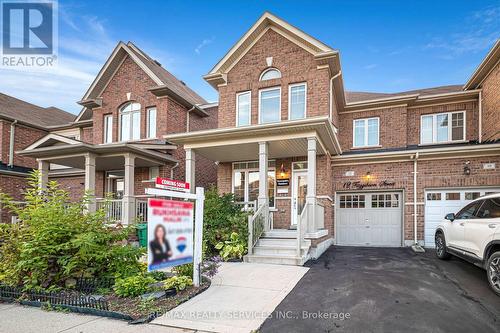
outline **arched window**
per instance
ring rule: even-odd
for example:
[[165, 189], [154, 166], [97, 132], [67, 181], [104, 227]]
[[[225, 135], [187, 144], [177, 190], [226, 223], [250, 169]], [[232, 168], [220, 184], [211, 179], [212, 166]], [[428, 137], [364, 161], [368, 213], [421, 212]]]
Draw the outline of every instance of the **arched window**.
[[281, 73], [278, 69], [274, 68], [269, 68], [262, 72], [262, 73], [260, 77], [260, 81], [268, 80], [273, 79], [281, 78]]
[[121, 141], [136, 140], [140, 140], [140, 116], [141, 104], [134, 102], [130, 102], [121, 107], [120, 112], [120, 133]]

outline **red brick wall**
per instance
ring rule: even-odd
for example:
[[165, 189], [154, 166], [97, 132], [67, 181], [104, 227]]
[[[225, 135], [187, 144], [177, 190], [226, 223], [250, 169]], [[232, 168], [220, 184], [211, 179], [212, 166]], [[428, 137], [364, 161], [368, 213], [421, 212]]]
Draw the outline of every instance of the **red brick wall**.
[[[14, 152], [19, 151], [24, 149], [39, 139], [47, 134], [47, 132], [42, 130], [18, 124], [15, 125], [15, 135]], [[0, 119], [1, 143], [0, 148], [1, 162], [8, 164], [9, 160], [10, 133], [11, 127], [11, 123]], [[14, 154], [14, 165], [32, 168], [37, 168], [37, 163], [35, 159]]]
[[421, 116], [427, 114], [458, 111], [465, 111], [466, 119], [466, 140], [478, 140], [478, 102], [466, 102], [464, 103], [454, 103], [442, 105], [413, 108], [408, 110], [407, 133], [407, 139], [408, 145], [416, 145], [420, 144], [420, 124]]
[[[218, 128], [234, 127], [236, 122], [236, 93], [251, 90], [252, 94], [252, 124], [258, 124], [258, 91], [262, 88], [281, 86], [281, 120], [288, 120], [288, 85], [294, 83], [307, 82], [307, 116], [310, 117], [329, 114], [329, 69], [317, 69], [317, 65], [312, 54], [306, 51], [273, 30], [269, 30], [260, 39], [239, 61], [228, 73], [227, 77], [228, 85], [219, 87], [219, 111]], [[263, 70], [267, 68], [266, 57], [273, 57], [273, 66], [281, 71], [282, 78], [259, 82], [259, 78]]]
[[[339, 130], [339, 139], [343, 153], [352, 150], [353, 144], [353, 121], [359, 119], [377, 117], [379, 118], [379, 141], [380, 149], [405, 147], [407, 143], [406, 135], [407, 111], [406, 107], [393, 107], [381, 109], [346, 113], [340, 113]], [[374, 147], [370, 147], [367, 149], [374, 149]], [[361, 148], [356, 148], [357, 150]]]
[[[83, 176], [73, 176], [71, 177], [51, 177], [50, 180], [58, 183], [60, 188], [68, 192], [72, 202], [77, 201], [81, 199], [84, 193], [84, 182], [85, 180]], [[98, 187], [97, 182], [96, 183], [96, 187]]]
[[[23, 201], [23, 193], [25, 192], [27, 185], [27, 181], [25, 177], [11, 176], [1, 174], [0, 177], [0, 192], [7, 194], [16, 201]], [[10, 223], [12, 214], [6, 209], [0, 209], [0, 223]]]
[[[483, 170], [483, 163], [500, 163], [500, 157], [485, 157], [481, 158], [471, 158], [436, 160], [418, 160], [417, 196], [418, 208], [417, 215], [417, 235], [419, 240], [423, 240], [424, 228], [424, 195], [425, 189], [435, 188], [464, 187], [500, 186], [500, 170]], [[383, 163], [346, 166], [333, 166], [333, 192], [344, 191], [343, 183], [350, 181], [360, 181], [365, 174], [369, 171], [373, 178], [371, 182], [378, 183], [383, 180], [389, 180], [395, 182], [393, 186], [379, 187], [375, 189], [392, 190], [400, 190], [404, 192], [404, 202], [409, 204], [404, 206], [404, 240], [413, 240], [413, 161], [405, 162]], [[471, 175], [465, 177], [463, 170], [466, 161], [470, 161]], [[346, 171], [354, 171], [355, 175], [351, 177], [345, 176]], [[352, 190], [356, 192], [362, 191]]]
[[485, 80], [482, 85], [482, 132], [483, 140], [491, 140], [500, 139], [500, 61]]
[[93, 143], [93, 127], [86, 127], [82, 129], [81, 134], [81, 138], [80, 140], [87, 143]]

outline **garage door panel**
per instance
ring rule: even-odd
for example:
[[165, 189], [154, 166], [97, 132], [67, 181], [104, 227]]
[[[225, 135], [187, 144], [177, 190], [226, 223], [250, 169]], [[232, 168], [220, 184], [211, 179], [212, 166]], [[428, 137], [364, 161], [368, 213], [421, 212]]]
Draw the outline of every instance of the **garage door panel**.
[[466, 189], [462, 188], [450, 188], [446, 189], [425, 190], [425, 201], [424, 218], [425, 222], [424, 231], [424, 246], [434, 248], [434, 236], [436, 228], [444, 219], [445, 216], [449, 213], [456, 213], [468, 203], [480, 196], [493, 192], [500, 192], [500, 188], [470, 188]]
[[[401, 246], [402, 222], [401, 193], [395, 192], [384, 193], [372, 192], [366, 193], [353, 193], [339, 194], [337, 204], [337, 219], [336, 223], [337, 245], [365, 246]], [[361, 204], [357, 204], [351, 203], [353, 197], [358, 198], [363, 197], [365, 201]], [[347, 206], [352, 207], [356, 204], [357, 208], [346, 208]]]

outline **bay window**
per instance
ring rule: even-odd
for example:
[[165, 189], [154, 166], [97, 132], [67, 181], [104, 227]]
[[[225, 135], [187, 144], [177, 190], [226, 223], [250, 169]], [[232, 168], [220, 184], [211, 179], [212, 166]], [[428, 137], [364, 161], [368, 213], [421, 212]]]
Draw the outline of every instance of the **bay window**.
[[140, 139], [140, 116], [141, 104], [132, 102], [123, 106], [120, 110], [120, 141], [136, 140]]
[[279, 122], [281, 118], [281, 88], [272, 88], [261, 90], [259, 92], [259, 123], [261, 124], [266, 123]]
[[365, 119], [357, 119], [353, 121], [353, 147], [362, 147], [379, 146], [379, 118], [367, 118]]
[[250, 125], [251, 119], [251, 91], [239, 93], [236, 96], [236, 118], [237, 116], [236, 122], [236, 126], [243, 126]]
[[425, 115], [421, 116], [421, 144], [443, 143], [457, 141], [461, 141], [465, 140], [465, 114], [464, 110], [459, 112], [454, 112]]
[[305, 82], [300, 84], [289, 85], [289, 120], [297, 119], [301, 119], [305, 118], [306, 114], [306, 86]]
[[[252, 202], [258, 199], [259, 189], [259, 177], [258, 162], [239, 162], [233, 163], [233, 193], [236, 202]], [[275, 161], [269, 161], [268, 166], [268, 185], [269, 207], [275, 207]]]

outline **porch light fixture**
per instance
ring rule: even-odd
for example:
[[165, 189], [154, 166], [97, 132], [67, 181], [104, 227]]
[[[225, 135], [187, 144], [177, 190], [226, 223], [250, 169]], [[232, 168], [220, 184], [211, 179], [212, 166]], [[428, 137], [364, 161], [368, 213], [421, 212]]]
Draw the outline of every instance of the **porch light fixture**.
[[279, 172], [280, 179], [284, 179], [287, 178], [287, 174], [286, 170], [283, 163], [282, 165], [281, 163], [280, 170], [280, 174]]
[[365, 179], [368, 183], [371, 179], [372, 180], [373, 177], [370, 172], [367, 172], [365, 176]]
[[471, 169], [469, 165], [470, 163], [470, 161], [466, 161], [464, 165], [463, 171], [464, 173], [464, 175], [469, 176], [471, 173]]

